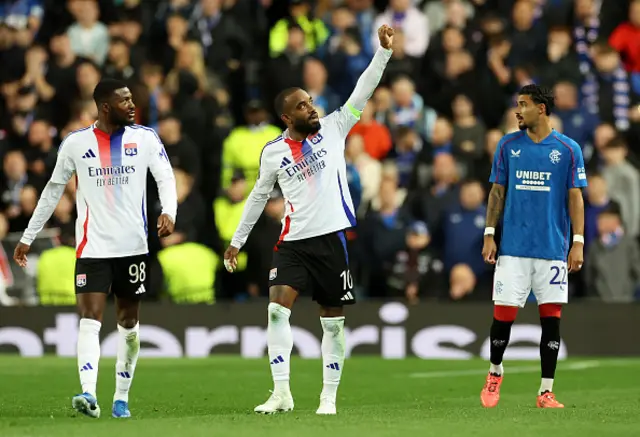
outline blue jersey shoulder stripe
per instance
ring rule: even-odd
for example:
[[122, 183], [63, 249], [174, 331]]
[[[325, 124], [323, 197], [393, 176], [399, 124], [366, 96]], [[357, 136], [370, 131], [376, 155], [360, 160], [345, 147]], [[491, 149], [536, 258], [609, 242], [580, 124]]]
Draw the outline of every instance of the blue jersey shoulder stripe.
[[276, 138], [266, 143], [261, 152], [259, 159], [259, 172], [261, 167], [263, 154], [264, 154], [264, 150], [270, 145], [274, 144], [283, 139], [282, 135], [280, 135]]
[[153, 133], [156, 138], [161, 145], [162, 143], [162, 141], [161, 140], [154, 129], [141, 125], [135, 124], [134, 125], [128, 126], [128, 127], [136, 129], [142, 129]]

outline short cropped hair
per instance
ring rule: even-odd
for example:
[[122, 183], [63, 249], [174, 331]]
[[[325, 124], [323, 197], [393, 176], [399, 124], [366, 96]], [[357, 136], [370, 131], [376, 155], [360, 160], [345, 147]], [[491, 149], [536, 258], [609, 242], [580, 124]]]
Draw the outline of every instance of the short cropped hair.
[[122, 81], [114, 79], [109, 78], [105, 78], [100, 81], [95, 88], [93, 94], [93, 98], [97, 105], [104, 103], [110, 98], [116, 90], [127, 87], [127, 84]]
[[532, 84], [522, 87], [519, 92], [519, 95], [528, 95], [535, 104], [544, 104], [545, 106], [546, 116], [550, 115], [555, 105], [555, 98], [553, 92], [550, 88], [543, 86]]
[[292, 94], [301, 89], [297, 87], [292, 87], [284, 90], [279, 93], [276, 97], [274, 102], [275, 110], [279, 118], [284, 112], [284, 103], [287, 98]]

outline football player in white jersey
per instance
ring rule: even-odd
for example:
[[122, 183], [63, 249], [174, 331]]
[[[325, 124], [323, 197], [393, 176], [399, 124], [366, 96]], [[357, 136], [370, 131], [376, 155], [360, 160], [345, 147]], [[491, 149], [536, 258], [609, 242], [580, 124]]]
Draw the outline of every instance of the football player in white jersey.
[[280, 93], [275, 102], [276, 110], [287, 127], [283, 134], [266, 145], [261, 155], [258, 179], [246, 203], [242, 218], [224, 258], [227, 269], [232, 272], [237, 265], [237, 255], [262, 212], [274, 185], [277, 181], [285, 198], [286, 209], [281, 236], [275, 248], [269, 279], [270, 283], [267, 336], [268, 351], [274, 385], [273, 394], [265, 403], [256, 407], [254, 411], [267, 414], [293, 410], [294, 403], [289, 384], [290, 362], [293, 340], [289, 320], [292, 307], [299, 294], [309, 294], [320, 306], [320, 321], [324, 332], [321, 346], [323, 361], [323, 387], [317, 414], [336, 414], [336, 396], [345, 358], [344, 318], [343, 305], [355, 303], [355, 299], [344, 230], [356, 225], [353, 205], [348, 191], [344, 153], [346, 136], [359, 119], [362, 110], [378, 85], [392, 52], [393, 29], [385, 25], [378, 29], [380, 45], [371, 63], [359, 79], [353, 92], [343, 107], [320, 119], [309, 94], [300, 88], [291, 88]]
[[108, 293], [113, 292], [115, 296], [118, 337], [116, 372], [116, 389], [113, 400], [112, 416], [120, 418], [131, 416], [128, 404], [128, 396], [140, 349], [139, 325], [138, 321], [140, 300], [146, 294], [148, 249], [147, 240], [146, 191], [147, 170], [150, 170], [156, 181], [163, 210], [157, 224], [158, 235], [163, 238], [173, 232], [177, 208], [176, 186], [172, 168], [161, 141], [151, 129], [134, 124], [135, 108], [130, 91], [123, 82], [105, 78], [96, 86], [93, 96], [99, 111], [98, 121], [91, 126], [69, 134], [59, 147], [57, 161], [51, 178], [43, 192], [27, 228], [15, 250], [14, 259], [21, 266], [25, 268], [30, 245], [51, 216], [71, 177], [75, 175], [77, 183], [76, 202], [78, 217], [76, 224], [76, 286], [77, 304], [80, 317], [77, 347], [77, 357], [82, 393], [73, 397], [72, 406], [81, 413], [96, 418], [100, 415], [96, 391], [100, 347], [99, 334]]

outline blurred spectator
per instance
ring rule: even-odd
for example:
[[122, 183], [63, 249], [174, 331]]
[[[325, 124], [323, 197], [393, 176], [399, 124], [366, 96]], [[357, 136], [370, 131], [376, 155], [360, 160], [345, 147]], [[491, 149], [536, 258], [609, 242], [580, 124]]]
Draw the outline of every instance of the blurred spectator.
[[583, 79], [580, 69], [580, 64], [578, 56], [574, 50], [571, 29], [567, 27], [562, 27], [558, 26], [550, 29], [548, 34], [546, 50], [546, 57], [541, 63], [537, 71], [538, 82], [547, 86], [551, 86], [561, 81], [565, 81], [573, 83], [576, 87], [581, 86]]
[[599, 237], [591, 246], [588, 251], [585, 264], [586, 270], [585, 275], [592, 294], [597, 296], [605, 302], [612, 303], [628, 303], [634, 300], [635, 291], [640, 283], [640, 250], [636, 239], [628, 235], [623, 226], [619, 210], [615, 205], [611, 205], [599, 213], [597, 220]]
[[608, 143], [603, 152], [604, 167], [602, 171], [603, 176], [607, 183], [608, 191], [613, 199], [618, 202], [621, 208], [621, 217], [628, 235], [635, 238], [640, 234], [640, 172], [629, 163], [627, 159], [628, 147], [623, 137], [616, 137]]
[[457, 202], [458, 194], [458, 190], [457, 183], [459, 179], [459, 175], [455, 160], [451, 154], [447, 153], [440, 153], [435, 156], [433, 162], [432, 177], [429, 185], [426, 190], [417, 190], [411, 193], [411, 197], [407, 201], [407, 206], [413, 218], [417, 220], [424, 221], [430, 228], [436, 229], [445, 211]]
[[584, 248], [587, 253], [591, 243], [597, 239], [598, 235], [598, 215], [614, 203], [619, 210], [619, 206], [616, 201], [611, 200], [607, 183], [603, 176], [599, 173], [591, 173], [588, 177], [588, 186], [586, 190], [585, 215], [585, 239]]
[[176, 114], [170, 113], [160, 115], [158, 129], [158, 133], [164, 145], [168, 157], [174, 169], [180, 169], [187, 173], [191, 178], [196, 179], [199, 177], [200, 164], [198, 151], [197, 147], [189, 137], [183, 134], [181, 123]]
[[43, 188], [48, 179], [48, 175], [52, 172], [56, 162], [56, 150], [53, 146], [53, 140], [52, 127], [48, 121], [44, 119], [37, 119], [32, 122], [29, 128], [28, 139], [29, 148], [25, 150], [25, 154], [28, 164], [28, 170], [33, 176], [32, 184]]
[[396, 131], [396, 146], [391, 155], [395, 162], [398, 169], [399, 179], [399, 186], [403, 188], [408, 188], [413, 169], [419, 152], [421, 151], [423, 145], [422, 141], [416, 132], [410, 128], [405, 126], [400, 126]]
[[[224, 193], [215, 200], [213, 207], [215, 214], [215, 220], [218, 233], [223, 243], [224, 248], [228, 246], [239, 223], [246, 202], [247, 184], [246, 178], [242, 170], [235, 170], [231, 177], [231, 183]], [[230, 299], [235, 299], [247, 289], [248, 282], [247, 271], [247, 254], [245, 249], [237, 255], [238, 265], [233, 275], [220, 265], [216, 276], [219, 281], [219, 298]]]
[[443, 0], [441, 1], [435, 1], [425, 2], [424, 12], [428, 19], [430, 33], [433, 35], [443, 29], [448, 23], [460, 28], [466, 28], [467, 20], [473, 18], [475, 11], [471, 2], [464, 0]]
[[[632, 0], [629, 7], [629, 21], [620, 24], [609, 38], [609, 44], [620, 53], [622, 60], [628, 73], [640, 73], [640, 0]], [[640, 90], [635, 91], [640, 93]]]
[[[366, 205], [374, 199], [380, 189], [382, 167], [381, 163], [366, 153], [364, 139], [361, 135], [352, 133], [347, 140], [345, 152], [347, 163], [353, 165], [358, 173], [361, 186], [361, 203]], [[356, 207], [356, 212], [360, 209]]]
[[527, 64], [531, 64], [542, 61], [545, 57], [545, 49], [547, 36], [543, 21], [535, 19], [535, 3], [528, 0], [517, 0], [513, 8], [512, 15], [513, 28], [510, 37], [512, 47], [510, 52], [509, 63], [511, 67], [521, 66]]
[[554, 86], [555, 104], [555, 108], [554, 112], [560, 119], [562, 123], [563, 133], [577, 142], [581, 147], [593, 141], [593, 127], [599, 123], [597, 117], [587, 111], [584, 107], [580, 106], [577, 87], [573, 84], [569, 82], [559, 82]]
[[389, 179], [383, 179], [380, 186], [380, 203], [378, 209], [370, 211], [363, 224], [358, 240], [363, 244], [361, 249], [362, 257], [362, 264], [367, 267], [368, 272], [365, 279], [368, 286], [369, 297], [386, 297], [388, 288], [387, 279], [393, 267], [397, 252], [405, 248], [405, 241], [407, 218], [397, 204], [397, 193], [398, 187], [396, 181]]
[[407, 55], [404, 48], [405, 44], [405, 36], [402, 30], [396, 30], [394, 34], [393, 47], [392, 45], [393, 52], [391, 58], [388, 63], [380, 84], [388, 86], [398, 77], [405, 76], [416, 82], [419, 78], [419, 67], [420, 63], [419, 58]]
[[362, 186], [359, 172], [355, 165], [347, 160], [346, 163], [346, 172], [349, 190], [353, 205], [356, 212], [360, 206], [362, 198]]
[[[303, 68], [307, 53], [307, 49], [305, 45], [305, 33], [299, 25], [288, 25], [288, 38], [284, 50], [279, 53], [279, 55], [270, 60], [266, 79], [268, 96], [268, 101], [274, 101], [276, 95], [283, 90], [290, 87], [303, 87]], [[282, 114], [277, 114], [278, 117]]]
[[416, 91], [414, 83], [408, 78], [404, 77], [399, 77], [392, 83], [392, 91], [393, 99], [391, 109], [386, 113], [387, 123], [393, 132], [398, 126], [406, 126], [414, 129], [424, 138], [429, 138], [436, 118], [436, 114], [434, 110], [426, 106], [423, 99]]
[[338, 94], [342, 102], [346, 101], [353, 90], [359, 77], [366, 68], [371, 60], [370, 56], [364, 50], [360, 35], [356, 28], [348, 28], [341, 37], [340, 42], [337, 50], [327, 56], [325, 60], [331, 79], [330, 83], [332, 87]]
[[614, 123], [617, 129], [621, 131], [626, 131], [629, 127], [629, 122], [628, 111], [631, 104], [631, 91], [628, 76], [622, 65], [619, 53], [606, 44], [597, 44], [592, 47], [594, 64], [596, 68], [593, 94], [592, 101], [597, 103], [599, 116], [604, 122]]
[[130, 49], [128, 44], [124, 38], [120, 37], [115, 37], [111, 39], [107, 59], [103, 70], [106, 76], [127, 82], [134, 78], [136, 71], [132, 65]]
[[408, 226], [405, 239], [405, 247], [396, 253], [395, 261], [392, 268], [389, 279], [389, 296], [404, 295], [409, 304], [415, 304], [419, 302], [421, 297], [434, 297], [438, 286], [442, 286], [441, 275], [441, 263], [435, 256], [430, 244], [431, 238], [429, 231], [425, 223], [417, 221]]
[[249, 56], [250, 40], [247, 29], [243, 28], [230, 13], [222, 10], [223, 0], [199, 0], [196, 4], [193, 11], [190, 24], [194, 35], [198, 38], [202, 46], [205, 62], [208, 68], [217, 73], [225, 80], [229, 79], [232, 74], [239, 72], [244, 62]]
[[609, 123], [601, 123], [594, 129], [594, 134], [593, 147], [589, 149], [584, 149], [584, 156], [587, 164], [587, 168], [592, 171], [599, 171], [603, 165], [603, 157], [604, 150], [607, 144], [616, 137], [617, 134], [614, 126]]
[[331, 34], [324, 45], [318, 49], [318, 53], [324, 55], [335, 53], [340, 47], [342, 43], [342, 39], [347, 29], [357, 27], [356, 21], [356, 17], [349, 7], [343, 5], [332, 10], [330, 22], [331, 24]]
[[454, 301], [459, 301], [465, 298], [475, 290], [477, 282], [477, 278], [470, 266], [463, 264], [456, 264], [451, 270], [449, 276], [449, 298]]
[[268, 113], [262, 102], [255, 100], [246, 104], [245, 113], [246, 126], [235, 127], [224, 141], [222, 155], [222, 186], [225, 190], [231, 183], [234, 172], [241, 169], [246, 179], [245, 186], [247, 196], [253, 187], [258, 175], [262, 150], [267, 142], [274, 140], [281, 134], [281, 129], [268, 123]]
[[341, 104], [340, 98], [327, 85], [328, 74], [324, 65], [320, 60], [309, 58], [304, 64], [303, 76], [304, 82], [304, 88], [313, 99], [314, 106], [321, 108], [325, 114], [329, 114], [338, 108]]
[[483, 143], [486, 129], [482, 121], [475, 114], [473, 103], [466, 95], [459, 95], [452, 101], [452, 110], [454, 118], [453, 123], [453, 135], [452, 139], [454, 156], [467, 162], [475, 160], [481, 157], [484, 152], [484, 145]]
[[601, 24], [597, 6], [595, 0], [575, 0], [574, 7], [574, 36], [575, 48], [578, 55], [580, 64], [579, 66], [581, 73], [585, 76], [580, 93], [583, 97], [583, 103], [592, 114], [598, 114], [597, 85], [597, 78], [593, 70], [593, 57], [590, 48], [598, 39]]
[[390, 0], [388, 9], [376, 18], [373, 28], [373, 34], [371, 37], [371, 43], [374, 49], [379, 48], [379, 39], [377, 35], [377, 30], [381, 25], [386, 24], [394, 28], [401, 29], [405, 36], [405, 45], [404, 50], [409, 56], [420, 57], [424, 55], [429, 45], [429, 37], [430, 29], [429, 22], [426, 16], [414, 6], [412, 0]]
[[269, 43], [270, 53], [272, 57], [276, 57], [286, 50], [288, 35], [288, 30], [293, 22], [303, 30], [306, 47], [309, 52], [313, 52], [327, 40], [329, 32], [322, 20], [314, 17], [310, 0], [289, 0], [290, 4], [289, 12], [289, 16], [278, 21], [271, 30], [269, 37]]
[[440, 242], [443, 255], [444, 270], [448, 275], [456, 265], [463, 264], [469, 266], [476, 277], [483, 277], [488, 270], [481, 255], [484, 235], [485, 219], [486, 213], [485, 194], [482, 184], [475, 180], [465, 180], [460, 186], [458, 201], [452, 204], [443, 217], [441, 225], [442, 238]]
[[367, 154], [372, 158], [378, 160], [385, 158], [391, 149], [392, 145], [392, 140], [389, 130], [385, 125], [378, 122], [374, 117], [375, 107], [375, 103], [370, 100], [365, 106], [358, 123], [350, 130], [350, 135], [360, 135], [364, 143], [364, 147]]
[[93, 0], [71, 0], [70, 11], [77, 21], [69, 27], [68, 33], [72, 49], [76, 55], [85, 57], [90, 59], [98, 65], [102, 66], [106, 58], [109, 47], [109, 34], [107, 26], [103, 23], [99, 21], [100, 10], [97, 1]]

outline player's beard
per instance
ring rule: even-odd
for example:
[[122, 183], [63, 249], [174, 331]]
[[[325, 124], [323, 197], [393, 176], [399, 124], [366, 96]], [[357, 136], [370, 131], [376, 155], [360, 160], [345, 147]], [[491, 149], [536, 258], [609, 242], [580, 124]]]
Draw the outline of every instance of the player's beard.
[[321, 126], [319, 120], [312, 122], [308, 120], [301, 120], [299, 119], [294, 122], [293, 128], [299, 133], [308, 136], [317, 133], [320, 129]]
[[131, 126], [135, 121], [130, 120], [127, 113], [127, 115], [122, 115], [115, 111], [116, 110], [111, 110], [113, 111], [110, 111], [110, 123], [115, 126]]

